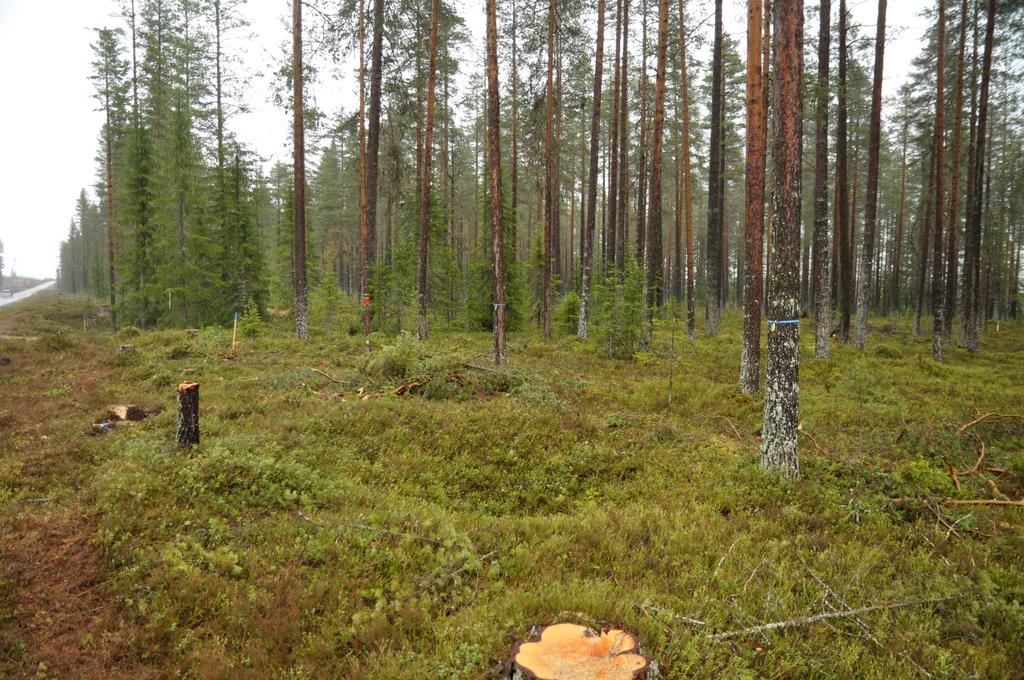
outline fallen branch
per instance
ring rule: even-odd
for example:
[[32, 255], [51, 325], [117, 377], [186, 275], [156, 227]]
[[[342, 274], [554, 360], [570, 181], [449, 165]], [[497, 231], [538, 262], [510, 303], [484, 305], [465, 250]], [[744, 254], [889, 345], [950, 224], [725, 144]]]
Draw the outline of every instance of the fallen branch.
[[675, 620], [694, 626], [705, 626], [706, 622], [669, 611], [666, 611], [652, 605], [644, 603], [637, 603], [633, 606], [657, 621], [656, 615], [662, 615]]
[[946, 505], [986, 505], [1001, 506], [1020, 507], [1024, 508], [1024, 499], [1018, 500], [988, 499], [955, 499], [947, 498], [942, 502]]
[[486, 367], [468, 363], [461, 363], [460, 366], [468, 369], [475, 370], [491, 374], [499, 375], [503, 375], [505, 373], [499, 370], [493, 369]]
[[[417, 595], [428, 591], [433, 584], [445, 584], [454, 579], [460, 574], [465, 571], [470, 567], [470, 561], [468, 558], [460, 567], [452, 571], [440, 574], [435, 581], [435, 575], [437, 571], [433, 572], [421, 581], [420, 587], [417, 591]], [[478, 557], [477, 561], [481, 564], [498, 553], [498, 550], [493, 550], [483, 555]]]
[[950, 474], [956, 490], [959, 492], [961, 489], [961, 484], [959, 479], [958, 472], [951, 462], [949, 464]]
[[390, 530], [360, 523], [350, 523], [343, 526], [346, 528], [358, 529], [384, 535], [401, 538], [407, 538], [424, 542], [440, 546], [445, 546], [444, 542], [439, 540], [415, 534]]
[[888, 610], [928, 604], [934, 604], [962, 598], [963, 595], [932, 598], [863, 607], [856, 609], [849, 609], [842, 611], [826, 612], [812, 616], [782, 621], [778, 621], [742, 629], [711, 634], [706, 637], [710, 639], [724, 640], [758, 633], [812, 625], [831, 619], [855, 617], [859, 615], [884, 610]]
[[828, 450], [821, 446], [814, 436], [804, 429], [802, 423], [798, 423], [797, 431], [801, 433], [810, 439], [819, 453], [820, 453], [830, 460], [834, 460], [833, 456]]
[[719, 415], [713, 415], [711, 416], [725, 420], [731, 428], [737, 439], [742, 441], [742, 437], [739, 432], [732, 420], [725, 416]]
[[360, 389], [357, 393], [362, 401], [369, 400], [391, 395], [400, 396], [404, 394], [409, 393], [414, 389], [422, 386], [428, 382], [430, 378], [422, 378], [399, 386], [392, 390], [388, 390], [377, 392], [366, 392], [365, 387]]
[[958, 429], [958, 433], [961, 434], [966, 430], [978, 424], [994, 419], [1015, 419], [1024, 421], [1024, 416], [1012, 414], [1002, 414], [993, 412], [984, 414], [973, 420], [963, 425]]
[[308, 367], [310, 371], [318, 374], [336, 383], [341, 384], [346, 384], [346, 382], [330, 375], [322, 370], [312, 367]]

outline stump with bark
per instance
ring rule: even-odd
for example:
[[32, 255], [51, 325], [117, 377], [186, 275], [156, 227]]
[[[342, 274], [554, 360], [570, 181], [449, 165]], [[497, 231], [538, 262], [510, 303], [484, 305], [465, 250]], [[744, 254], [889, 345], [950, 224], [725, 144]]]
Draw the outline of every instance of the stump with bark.
[[562, 623], [545, 627], [517, 647], [511, 663], [510, 680], [657, 680], [657, 664], [642, 654], [637, 639], [625, 631], [613, 629], [599, 633], [584, 626], [568, 623]]
[[183, 382], [178, 387], [177, 402], [178, 406], [177, 425], [177, 445], [181, 448], [189, 448], [199, 444], [200, 439], [199, 418], [199, 383], [193, 382]]

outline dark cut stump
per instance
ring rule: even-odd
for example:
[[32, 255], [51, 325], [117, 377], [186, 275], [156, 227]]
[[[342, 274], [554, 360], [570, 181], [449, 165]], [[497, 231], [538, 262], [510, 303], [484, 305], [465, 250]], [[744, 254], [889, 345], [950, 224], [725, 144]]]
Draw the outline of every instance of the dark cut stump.
[[190, 448], [199, 444], [200, 440], [199, 415], [199, 383], [193, 382], [185, 382], [178, 385], [177, 403], [178, 407], [177, 424], [177, 444], [179, 448]]

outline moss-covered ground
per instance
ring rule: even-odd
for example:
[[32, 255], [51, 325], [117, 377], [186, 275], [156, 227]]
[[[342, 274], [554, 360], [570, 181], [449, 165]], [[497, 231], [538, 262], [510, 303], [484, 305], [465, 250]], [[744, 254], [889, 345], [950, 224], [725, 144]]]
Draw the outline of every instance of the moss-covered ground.
[[[948, 499], [1021, 499], [1024, 481], [1024, 325], [991, 326], [979, 355], [948, 348], [943, 364], [930, 359], [930, 337], [913, 337], [906, 320], [876, 319], [867, 350], [835, 345], [831, 362], [814, 360], [811, 323], [805, 323], [801, 340], [801, 479], [783, 483], [757, 467], [762, 400], [739, 394], [740, 317], [727, 315], [720, 337], [688, 343], [681, 324], [659, 323], [653, 352], [617, 361], [564, 332], [547, 344], [533, 328], [511, 335], [508, 369], [491, 369], [488, 334], [444, 331], [423, 345], [407, 337], [374, 336], [375, 352], [365, 355], [361, 337], [342, 332], [297, 342], [286, 319], [265, 324], [232, 353], [230, 329], [107, 333], [97, 308], [84, 300], [47, 294], [0, 312], [0, 412], [0, 675], [7, 677], [111, 677], [473, 679], [495, 677], [514, 645], [534, 624], [559, 620], [618, 625], [635, 632], [670, 678], [999, 678], [1024, 677], [1024, 507], [949, 504]], [[175, 449], [175, 389], [185, 379], [200, 382], [202, 444], [189, 452]], [[858, 607], [949, 598], [721, 641], [713, 633]], [[89, 429], [115, 403], [135, 403], [158, 413], [107, 435], [92, 436]], [[116, 354], [121, 343], [134, 344], [134, 353]]]

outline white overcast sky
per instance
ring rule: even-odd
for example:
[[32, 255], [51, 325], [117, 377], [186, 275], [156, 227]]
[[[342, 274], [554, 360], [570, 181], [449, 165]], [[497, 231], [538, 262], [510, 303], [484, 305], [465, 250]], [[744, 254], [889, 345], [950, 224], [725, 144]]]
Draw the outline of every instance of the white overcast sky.
[[[19, 275], [53, 277], [57, 267], [59, 243], [66, 235], [80, 188], [93, 191], [101, 117], [92, 98], [89, 77], [94, 28], [121, 25], [115, 0], [0, 0], [0, 151], [0, 239], [4, 243], [5, 274], [15, 265]], [[250, 23], [251, 37], [235, 42], [252, 80], [244, 95], [250, 112], [228, 122], [241, 140], [267, 158], [287, 158], [290, 135], [290, 117], [271, 103], [271, 83], [268, 75], [282, 56], [289, 30], [285, 20], [290, 11], [291, 0], [249, 0], [243, 10]], [[925, 2], [902, 0], [889, 5], [885, 75], [885, 94], [893, 94], [906, 76], [919, 49], [925, 25], [916, 15]], [[317, 98], [320, 109], [333, 114], [341, 104], [352, 105], [354, 80], [348, 75], [340, 84], [325, 72], [309, 94]], [[459, 0], [478, 54], [482, 53], [484, 24], [482, 1]], [[743, 0], [725, 0], [725, 28], [743, 42], [746, 4]], [[873, 0], [849, 0], [853, 22], [865, 25], [863, 33], [873, 37], [877, 3]], [[710, 10], [709, 0], [690, 1], [697, 22]], [[699, 30], [710, 32], [712, 22], [706, 22]], [[816, 21], [804, 28], [809, 33], [816, 30]], [[472, 69], [480, 60], [474, 59], [463, 67]]]

